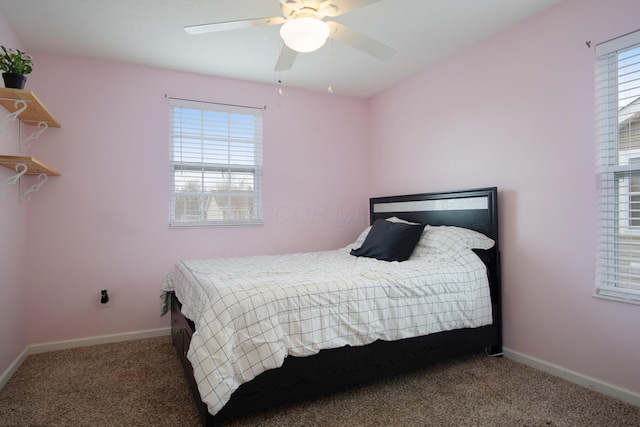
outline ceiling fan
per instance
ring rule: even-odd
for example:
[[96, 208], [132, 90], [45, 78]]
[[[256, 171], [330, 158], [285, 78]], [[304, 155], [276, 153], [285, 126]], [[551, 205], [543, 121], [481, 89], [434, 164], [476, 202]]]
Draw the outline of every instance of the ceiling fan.
[[284, 42], [274, 69], [276, 71], [284, 71], [291, 68], [299, 52], [311, 52], [322, 47], [329, 37], [384, 61], [395, 53], [395, 49], [387, 45], [346, 27], [334, 21], [325, 21], [326, 17], [333, 18], [359, 8], [364, 7], [383, 0], [280, 0], [283, 16], [191, 25], [184, 28], [187, 33], [196, 34], [249, 28], [259, 26], [281, 25], [280, 34]]

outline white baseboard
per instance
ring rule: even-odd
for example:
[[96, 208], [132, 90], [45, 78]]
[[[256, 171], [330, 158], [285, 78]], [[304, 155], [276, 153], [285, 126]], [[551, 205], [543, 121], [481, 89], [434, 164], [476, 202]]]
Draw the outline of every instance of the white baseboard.
[[67, 349], [88, 346], [119, 342], [161, 336], [170, 335], [171, 328], [159, 328], [157, 329], [117, 334], [105, 335], [71, 340], [59, 341], [30, 345], [28, 354], [37, 354], [47, 352]]
[[28, 352], [29, 348], [27, 346], [21, 353], [7, 369], [0, 376], [0, 389], [2, 389], [28, 356]]
[[584, 375], [527, 355], [505, 348], [503, 348], [504, 357], [551, 374], [582, 386], [621, 400], [627, 403], [640, 407], [640, 393], [619, 387]]
[[29, 355], [61, 350], [80, 347], [111, 343], [162, 336], [168, 336], [171, 332], [171, 328], [161, 328], [127, 333], [104, 335], [100, 336], [69, 340], [29, 345], [3, 373], [0, 377], [0, 388], [1, 390], [24, 361]]

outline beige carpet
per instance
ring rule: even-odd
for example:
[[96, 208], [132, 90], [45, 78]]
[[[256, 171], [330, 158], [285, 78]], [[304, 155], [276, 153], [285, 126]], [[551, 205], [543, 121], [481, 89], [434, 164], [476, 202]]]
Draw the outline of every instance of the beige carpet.
[[[431, 368], [305, 403], [250, 416], [223, 424], [230, 426], [640, 426], [640, 408], [630, 405], [509, 360], [478, 355], [441, 364]], [[0, 392], [0, 426], [199, 426], [197, 411], [169, 337], [156, 338], [68, 350], [30, 356]]]

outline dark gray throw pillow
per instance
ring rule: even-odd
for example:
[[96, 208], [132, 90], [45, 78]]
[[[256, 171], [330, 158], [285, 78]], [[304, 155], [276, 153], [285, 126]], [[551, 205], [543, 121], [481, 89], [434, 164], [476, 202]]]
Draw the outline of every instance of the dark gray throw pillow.
[[419, 224], [415, 225], [403, 223], [392, 222], [381, 219], [377, 219], [374, 223], [360, 248], [351, 250], [350, 255], [374, 258], [379, 260], [392, 261], [405, 261], [410, 257], [421, 236], [426, 224]]

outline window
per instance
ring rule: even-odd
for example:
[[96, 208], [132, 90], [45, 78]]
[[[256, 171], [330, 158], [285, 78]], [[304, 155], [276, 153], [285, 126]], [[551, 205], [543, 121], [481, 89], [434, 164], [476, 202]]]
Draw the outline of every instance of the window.
[[246, 225], [262, 223], [261, 200], [262, 133], [262, 109], [225, 105], [177, 99], [170, 99], [170, 226]]
[[598, 259], [597, 270], [597, 295], [604, 297], [640, 303], [640, 31], [601, 44], [596, 47], [597, 65], [596, 69], [597, 141], [597, 166], [599, 213]]

